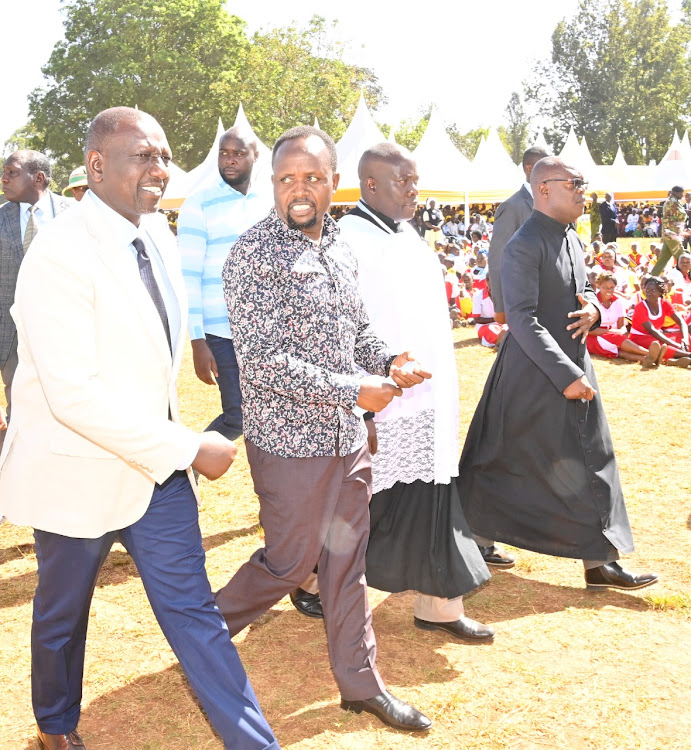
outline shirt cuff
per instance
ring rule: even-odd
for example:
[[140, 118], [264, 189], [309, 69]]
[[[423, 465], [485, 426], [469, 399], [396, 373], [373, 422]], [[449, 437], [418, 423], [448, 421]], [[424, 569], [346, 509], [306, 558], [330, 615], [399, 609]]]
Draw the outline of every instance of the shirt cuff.
[[185, 436], [186, 444], [184, 448], [183, 457], [177, 467], [177, 470], [186, 470], [193, 462], [200, 448], [201, 442], [201, 435], [190, 431], [188, 436]]

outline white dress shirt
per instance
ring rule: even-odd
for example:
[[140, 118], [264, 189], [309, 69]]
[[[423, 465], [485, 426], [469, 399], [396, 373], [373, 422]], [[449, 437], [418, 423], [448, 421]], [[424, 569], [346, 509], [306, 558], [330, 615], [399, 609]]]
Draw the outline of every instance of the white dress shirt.
[[30, 215], [30, 210], [32, 205], [37, 206], [34, 213], [38, 226], [39, 230], [48, 223], [55, 217], [53, 203], [49, 192], [45, 192], [43, 196], [34, 204], [23, 202], [19, 204], [20, 208], [20, 219], [21, 237], [23, 242]]

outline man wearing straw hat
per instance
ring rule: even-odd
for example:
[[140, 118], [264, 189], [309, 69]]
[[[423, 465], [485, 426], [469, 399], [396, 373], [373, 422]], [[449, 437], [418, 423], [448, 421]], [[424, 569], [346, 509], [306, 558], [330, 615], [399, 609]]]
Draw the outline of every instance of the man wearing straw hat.
[[68, 185], [62, 192], [63, 196], [71, 197], [80, 202], [88, 189], [86, 169], [83, 165], [73, 170], [69, 178]]

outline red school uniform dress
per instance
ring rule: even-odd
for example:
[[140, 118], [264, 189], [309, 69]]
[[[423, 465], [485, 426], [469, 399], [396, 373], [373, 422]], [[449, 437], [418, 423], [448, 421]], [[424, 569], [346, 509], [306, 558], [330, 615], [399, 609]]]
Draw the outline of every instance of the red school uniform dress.
[[586, 346], [590, 353], [609, 358], [616, 358], [619, 353], [619, 349], [623, 341], [627, 338], [626, 334], [618, 330], [618, 320], [626, 316], [625, 304], [620, 297], [614, 296], [609, 308], [604, 307], [599, 292], [597, 296], [600, 303], [601, 318], [599, 327], [611, 329], [609, 333], [598, 335], [589, 335], [586, 340]]
[[[658, 314], [653, 316], [645, 300], [637, 304], [634, 309], [631, 326], [630, 339], [641, 346], [649, 348], [652, 342], [658, 340], [646, 332], [643, 326], [644, 322], [650, 322], [652, 326], [658, 330], [663, 330], [665, 319], [674, 313], [672, 306], [666, 299], [660, 299]], [[665, 330], [664, 335], [681, 344], [681, 330]], [[665, 361], [678, 354], [678, 351], [669, 346], [664, 356]]]

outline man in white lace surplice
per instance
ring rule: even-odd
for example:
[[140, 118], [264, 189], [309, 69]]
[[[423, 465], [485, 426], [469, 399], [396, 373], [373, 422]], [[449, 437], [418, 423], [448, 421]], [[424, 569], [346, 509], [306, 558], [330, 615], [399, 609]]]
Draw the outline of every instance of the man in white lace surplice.
[[419, 237], [407, 221], [414, 215], [418, 197], [416, 164], [408, 152], [392, 144], [381, 144], [364, 152], [359, 167], [362, 200], [339, 223], [341, 234], [358, 260], [358, 284], [373, 330], [395, 350], [409, 347], [433, 377], [405, 392], [367, 422], [372, 456], [373, 496], [370, 506], [371, 528], [367, 554], [367, 585], [386, 591], [419, 590], [414, 607], [415, 625], [425, 630], [440, 629], [462, 639], [490, 640], [494, 630], [464, 616], [462, 596], [489, 578], [489, 573], [465, 521], [453, 478], [458, 473], [458, 382], [442, 270], [433, 251]]

